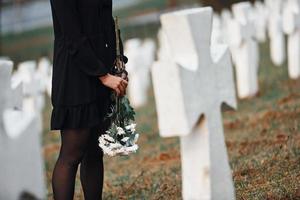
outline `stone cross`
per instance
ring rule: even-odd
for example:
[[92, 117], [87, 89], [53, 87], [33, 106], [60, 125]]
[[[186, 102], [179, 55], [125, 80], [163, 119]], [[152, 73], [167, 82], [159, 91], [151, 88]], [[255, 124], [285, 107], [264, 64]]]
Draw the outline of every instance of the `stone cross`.
[[223, 45], [211, 47], [210, 43], [211, 39], [212, 23], [212, 19], [213, 13], [211, 8], [196, 8], [165, 14], [161, 16], [162, 27], [170, 48], [170, 58], [166, 58], [155, 63], [152, 68], [152, 74], [159, 124], [160, 133], [162, 137], [167, 137], [180, 136], [181, 146], [183, 188], [182, 193], [183, 199], [190, 200], [216, 199], [221, 200], [228, 200], [235, 199], [235, 195], [230, 166], [229, 166], [226, 146], [224, 140], [223, 128], [221, 110], [221, 105], [225, 103], [232, 107], [236, 107], [236, 102], [232, 68], [230, 54], [227, 47]]
[[24, 98], [23, 101], [23, 109], [27, 111], [35, 112], [39, 112], [44, 108], [45, 104], [45, 95], [46, 87], [44, 86], [45, 80], [44, 80], [40, 77], [40, 73], [37, 69], [37, 65], [36, 61], [32, 60], [28, 61], [26, 61], [19, 63], [16, 73], [13, 76], [13, 82], [20, 83], [22, 83], [23, 87]]
[[236, 63], [235, 59], [235, 54], [236, 44], [230, 40], [232, 40], [232, 32], [231, 27], [234, 25], [231, 25], [237, 23], [235, 22], [233, 17], [232, 12], [227, 9], [223, 9], [220, 16], [221, 16], [221, 32], [223, 39], [224, 43], [228, 45], [231, 53], [232, 58], [232, 62], [235, 64]]
[[231, 35], [230, 44], [235, 47], [232, 48], [235, 59], [236, 78], [237, 84], [237, 89], [238, 97], [242, 99], [252, 97], [256, 95], [259, 91], [258, 82], [259, 53], [258, 43], [254, 40], [255, 36], [255, 29], [254, 25], [250, 20], [251, 4], [248, 2], [233, 4], [232, 8], [234, 16], [235, 21], [230, 24]]
[[163, 60], [167, 60], [171, 59], [172, 56], [171, 56], [169, 47], [167, 39], [165, 34], [163, 30], [161, 29], [163, 28], [160, 28], [157, 35], [158, 40], [158, 44], [157, 57], [159, 61]]
[[[41, 149], [41, 141], [40, 134], [42, 130], [41, 123], [41, 118], [33, 117], [29, 114], [28, 115], [6, 111], [6, 127], [15, 126], [23, 130], [21, 134], [19, 134], [13, 138], [7, 137], [1, 130], [0, 135], [0, 158], [2, 163], [0, 169], [0, 199], [12, 200], [19, 199], [20, 195], [25, 192], [31, 194], [40, 199], [44, 199], [46, 195], [44, 171], [44, 164]], [[20, 119], [20, 124], [15, 122]], [[17, 130], [8, 130], [12, 132]]]
[[156, 47], [155, 41], [149, 38], [146, 38], [143, 42], [142, 46], [143, 50], [143, 59], [145, 67], [144, 79], [145, 83], [145, 92], [150, 86], [150, 69], [154, 61], [155, 61]]
[[148, 90], [150, 86], [150, 68], [154, 61], [155, 51], [155, 42], [150, 39], [145, 39], [143, 42], [139, 39], [131, 39], [125, 42], [125, 54], [130, 58], [127, 64], [127, 69], [129, 73], [129, 80], [130, 78], [128, 89], [129, 87], [129, 98], [132, 105], [136, 108], [140, 107], [146, 104], [148, 95]]
[[29, 114], [21, 110], [16, 110], [15, 108], [22, 109], [22, 87], [19, 87], [19, 84], [14, 84], [15, 89], [11, 89], [12, 82], [11, 80], [11, 76], [13, 65], [12, 61], [0, 61], [0, 123], [0, 158], [1, 162], [0, 167], [0, 199], [11, 200], [20, 199], [20, 195], [23, 193], [29, 193], [38, 198], [44, 199], [46, 192], [44, 183], [43, 162], [41, 151], [40, 136], [41, 128], [41, 118], [33, 118], [34, 113]]
[[284, 31], [288, 36], [288, 69], [289, 77], [292, 79], [296, 79], [300, 77], [300, 1], [298, 0], [288, 0], [284, 7], [283, 16], [283, 27]]
[[213, 23], [212, 32], [211, 41], [212, 45], [217, 44], [225, 44], [224, 39], [221, 27], [221, 17], [216, 13], [214, 13], [213, 18]]
[[52, 84], [52, 65], [49, 59], [50, 58], [45, 57], [41, 57], [38, 62], [36, 74], [36, 78], [40, 83], [40, 87], [39, 89], [40, 93], [44, 93], [46, 91], [50, 98], [51, 94]]
[[283, 64], [286, 59], [285, 38], [284, 37], [282, 21], [282, 11], [283, 1], [281, 0], [266, 0], [265, 3], [267, 7], [268, 11], [268, 35], [270, 39], [270, 49], [271, 59], [273, 63], [277, 66], [279, 66], [283, 65]]
[[130, 59], [129, 58], [127, 65], [126, 63], [127, 70], [129, 73], [129, 79], [130, 79], [128, 87], [129, 99], [133, 107], [137, 108], [146, 103], [147, 99], [145, 95], [144, 88], [142, 83], [140, 83], [141, 79], [141, 74], [143, 74], [145, 66], [142, 59], [142, 42], [141, 40], [137, 38], [132, 38], [134, 39], [127, 40], [125, 44], [125, 53]]
[[[0, 63], [0, 92], [0, 113], [3, 113], [5, 109], [10, 108], [14, 108], [21, 109], [22, 107], [22, 89], [20, 84], [12, 84], [11, 80], [11, 76], [13, 68], [13, 62], [9, 60], [2, 60], [1, 58]], [[2, 120], [0, 120], [1, 125], [2, 124]]]
[[267, 26], [268, 15], [266, 7], [261, 1], [255, 1], [254, 4], [251, 14], [251, 19], [254, 23], [255, 29], [255, 37], [258, 42], [262, 43], [266, 42], [267, 36], [266, 34]]

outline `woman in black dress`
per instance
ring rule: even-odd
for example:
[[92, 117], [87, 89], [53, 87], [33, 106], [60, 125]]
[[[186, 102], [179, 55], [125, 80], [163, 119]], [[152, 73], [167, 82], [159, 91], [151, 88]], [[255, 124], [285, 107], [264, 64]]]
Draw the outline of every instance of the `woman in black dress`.
[[98, 138], [100, 134], [104, 132], [109, 125], [109, 121], [103, 121], [111, 102], [110, 98], [111, 92], [115, 91], [120, 96], [124, 95], [127, 87], [127, 81], [112, 74], [113, 65], [116, 55], [114, 21], [112, 15], [112, 0], [50, 0], [55, 38], [54, 43], [52, 90], [52, 94], [51, 99], [53, 107], [51, 118], [51, 130], [60, 130], [62, 143], [58, 159], [53, 172], [52, 181], [53, 192], [55, 200], [73, 200], [76, 173], [80, 163], [80, 178], [86, 200], [98, 200], [102, 198], [103, 176], [103, 153], [98, 144]]

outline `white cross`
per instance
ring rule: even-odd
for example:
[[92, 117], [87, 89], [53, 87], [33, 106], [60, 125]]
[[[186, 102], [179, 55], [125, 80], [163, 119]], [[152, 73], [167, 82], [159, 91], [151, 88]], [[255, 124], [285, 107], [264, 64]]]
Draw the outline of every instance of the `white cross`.
[[36, 79], [40, 82], [40, 86], [39, 90], [42, 93], [46, 91], [50, 98], [51, 94], [52, 84], [52, 65], [48, 57], [43, 57], [39, 59], [36, 74]]
[[22, 87], [17, 84], [13, 84], [15, 89], [11, 89], [11, 75], [13, 66], [13, 62], [9, 61], [0, 61], [0, 123], [0, 158], [1, 162], [0, 173], [0, 199], [12, 200], [19, 199], [19, 195], [23, 192], [30, 192], [38, 198], [45, 199], [45, 191], [43, 165], [43, 161], [41, 151], [40, 136], [41, 128], [41, 118], [33, 117], [34, 113], [28, 113], [14, 109], [16, 107], [21, 110], [22, 104]]
[[[14, 108], [22, 109], [22, 89], [20, 84], [12, 84], [11, 80], [11, 76], [13, 68], [13, 62], [8, 60], [0, 60], [0, 107], [0, 111], [1, 115], [3, 113], [5, 109]], [[0, 119], [2, 125], [2, 118], [1, 120]]]
[[150, 68], [154, 60], [155, 50], [155, 44], [153, 40], [147, 39], [143, 42], [139, 39], [135, 38], [136, 39], [131, 39], [126, 41], [125, 46], [125, 54], [130, 58], [127, 64], [127, 69], [129, 73], [129, 79], [130, 79], [128, 87], [129, 91], [129, 95], [130, 101], [135, 108], [141, 107], [147, 103], [147, 95], [150, 84]]
[[255, 29], [255, 38], [256, 38], [258, 42], [262, 43], [266, 42], [267, 37], [266, 34], [267, 25], [268, 13], [265, 4], [264, 4], [260, 1], [255, 1], [254, 4], [251, 14], [251, 19], [254, 23]]
[[213, 18], [213, 25], [212, 30], [211, 43], [214, 44], [225, 44], [224, 39], [221, 27], [221, 17], [216, 13], [214, 13]]
[[288, 36], [288, 67], [289, 77], [292, 79], [296, 79], [300, 77], [300, 1], [298, 0], [288, 0], [284, 7], [283, 16], [283, 27], [284, 31]]
[[15, 116], [12, 121], [11, 114], [20, 116], [22, 108], [22, 100], [23, 96], [22, 89], [22, 85], [19, 83], [12, 83], [11, 78], [13, 66], [13, 62], [9, 60], [0, 60], [0, 85], [1, 89], [0, 100], [0, 117], [1, 115], [0, 124], [0, 132], [4, 133], [11, 138], [15, 138], [19, 136], [23, 130], [20, 126], [20, 124], [24, 124], [26, 127], [27, 121], [23, 119], [15, 121]]
[[255, 96], [259, 92], [258, 81], [259, 53], [258, 43], [254, 40], [255, 36], [255, 31], [254, 24], [250, 20], [251, 4], [248, 2], [233, 4], [232, 8], [234, 16], [234, 20], [230, 25], [229, 31], [231, 30], [230, 38], [232, 48], [232, 52], [234, 56], [236, 73], [237, 89], [238, 97], [242, 99], [243, 98], [247, 98]]
[[[225, 44], [229, 45], [229, 47], [231, 54], [232, 58], [232, 62], [235, 64], [236, 63], [235, 59], [235, 50], [236, 46], [235, 42], [232, 41], [232, 37], [233, 31], [231, 30], [234, 23], [235, 23], [234, 20], [232, 13], [227, 9], [223, 9], [221, 13], [221, 31], [223, 39]], [[234, 31], [234, 33], [235, 35], [237, 31]]]
[[172, 56], [170, 55], [170, 51], [167, 40], [166, 36], [163, 30], [161, 29], [163, 28], [160, 28], [157, 35], [159, 46], [158, 45], [157, 56], [158, 60], [166, 60], [171, 59]]
[[271, 59], [273, 63], [277, 66], [281, 66], [284, 62], [286, 58], [285, 41], [282, 24], [282, 13], [283, 1], [281, 0], [267, 0], [265, 1], [268, 11], [268, 35], [270, 39], [270, 49]]
[[235, 198], [234, 189], [224, 138], [221, 111], [221, 104], [225, 103], [232, 107], [236, 107], [236, 102], [233, 78], [233, 73], [229, 51], [227, 47], [223, 45], [213, 47], [211, 51], [212, 8], [195, 8], [162, 15], [161, 20], [164, 33], [165, 32], [167, 41], [170, 46], [170, 57], [161, 60], [155, 63], [152, 69], [152, 73], [160, 131], [161, 136], [165, 137], [180, 136], [181, 146], [183, 188], [182, 195], [185, 200], [200, 200], [207, 199], [230, 200]]
[[36, 61], [32, 60], [28, 60], [30, 61], [26, 61], [19, 63], [16, 73], [13, 76], [13, 82], [16, 83], [22, 83], [23, 87], [23, 92], [25, 96], [23, 100], [23, 109], [27, 111], [34, 112], [39, 112], [44, 108], [45, 102], [45, 93], [44, 93], [46, 89], [44, 85], [46, 81], [47, 82], [49, 83], [49, 79], [50, 78], [46, 77], [48, 80], [42, 80], [42, 78], [39, 73], [41, 70], [37, 71], [37, 65]]

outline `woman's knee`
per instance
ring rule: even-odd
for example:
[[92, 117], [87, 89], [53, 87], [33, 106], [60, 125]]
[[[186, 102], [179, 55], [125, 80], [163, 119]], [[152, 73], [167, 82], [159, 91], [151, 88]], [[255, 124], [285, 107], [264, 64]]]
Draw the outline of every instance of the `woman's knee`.
[[71, 167], [76, 166], [78, 166], [82, 160], [88, 148], [89, 135], [88, 132], [78, 132], [76, 133], [71, 132], [67, 133], [64, 133], [63, 140], [61, 148], [60, 157], [59, 159], [64, 163]]
[[62, 162], [70, 167], [74, 167], [78, 166], [81, 162], [84, 156], [86, 151], [83, 149], [77, 149], [77, 150], [72, 152], [68, 152], [62, 153], [59, 159], [62, 161], [60, 162]]

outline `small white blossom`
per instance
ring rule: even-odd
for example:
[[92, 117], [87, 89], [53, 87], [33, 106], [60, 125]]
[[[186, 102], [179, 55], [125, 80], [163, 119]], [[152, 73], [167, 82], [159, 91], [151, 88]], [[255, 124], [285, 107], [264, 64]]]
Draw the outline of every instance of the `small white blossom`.
[[99, 145], [105, 154], [106, 153], [110, 151], [110, 150], [106, 145], [100, 144]]
[[118, 155], [119, 154], [123, 154], [126, 153], [126, 149], [123, 147], [121, 148], [116, 151]]
[[132, 145], [134, 146], [126, 147], [126, 151], [130, 153], [135, 152], [137, 151], [138, 147], [138, 145]]
[[125, 130], [124, 132], [123, 128], [119, 127], [117, 127], [117, 135], [124, 135], [125, 134]]
[[132, 145], [134, 146], [130, 147], [130, 150], [134, 151], [134, 152], [138, 150], [139, 146], [138, 148], [138, 145], [134, 144], [136, 145]]
[[133, 124], [128, 125], [124, 128], [126, 128], [126, 130], [130, 130], [131, 132], [135, 132], [136, 124], [132, 123]]
[[115, 142], [114, 138], [113, 138], [107, 134], [105, 134], [104, 133], [103, 138], [111, 142]]
[[116, 153], [114, 151], [108, 150], [106, 152], [107, 155], [111, 156], [111, 157], [116, 155]]
[[99, 138], [99, 145], [107, 145], [108, 143], [108, 142], [101, 138]]
[[111, 149], [115, 149], [120, 148], [123, 146], [119, 143], [113, 143], [111, 144], [110, 145]]
[[125, 142], [127, 142], [129, 139], [129, 137], [125, 137], [120, 141]]

